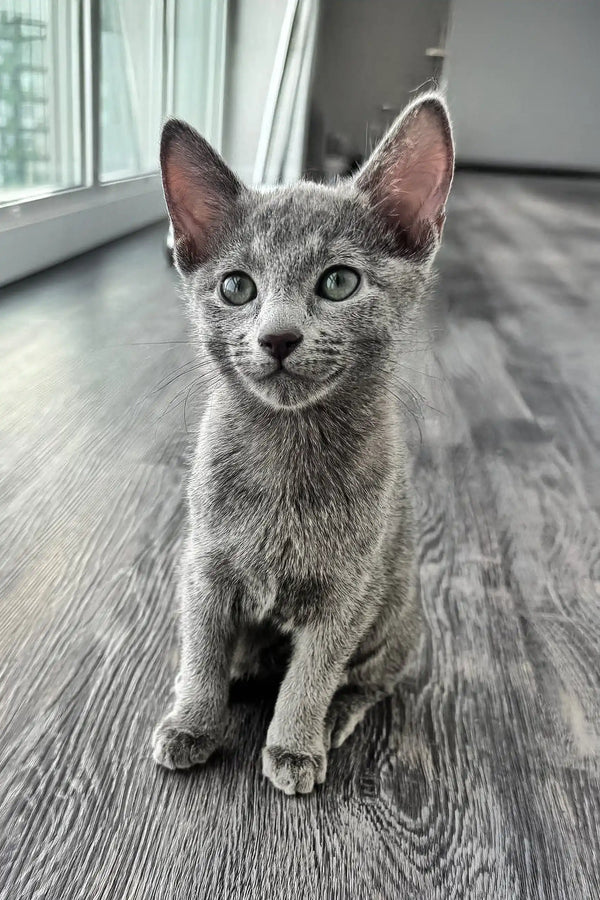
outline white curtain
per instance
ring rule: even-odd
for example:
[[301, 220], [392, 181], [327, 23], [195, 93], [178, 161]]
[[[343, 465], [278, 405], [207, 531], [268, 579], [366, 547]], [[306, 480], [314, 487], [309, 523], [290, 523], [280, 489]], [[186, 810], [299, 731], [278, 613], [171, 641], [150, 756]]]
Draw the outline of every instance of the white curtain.
[[265, 108], [257, 151], [253, 182], [271, 184], [294, 182], [302, 173], [309, 113], [312, 76], [316, 43], [320, 0], [288, 0]]

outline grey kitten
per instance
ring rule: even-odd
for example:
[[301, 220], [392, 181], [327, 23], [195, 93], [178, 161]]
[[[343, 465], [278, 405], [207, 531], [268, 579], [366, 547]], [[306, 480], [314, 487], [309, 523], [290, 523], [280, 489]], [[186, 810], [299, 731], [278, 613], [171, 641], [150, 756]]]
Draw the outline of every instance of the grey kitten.
[[357, 176], [333, 186], [304, 183], [262, 191], [245, 188], [205, 140], [182, 121], [168, 121], [163, 131], [161, 157], [164, 189], [176, 239], [175, 254], [201, 353], [214, 368], [213, 389], [201, 425], [189, 489], [189, 530], [181, 581], [181, 657], [173, 708], [153, 734], [154, 759], [172, 769], [204, 763], [223, 738], [230, 678], [259, 673], [273, 659], [289, 657], [263, 752], [263, 771], [275, 786], [289, 794], [306, 793], [325, 779], [328, 748], [341, 745], [375, 702], [392, 691], [421, 629], [415, 584], [412, 527], [401, 414], [389, 386], [410, 310], [424, 292], [443, 228], [445, 205], [453, 174], [453, 144], [446, 107], [438, 95], [426, 95], [407, 107]]

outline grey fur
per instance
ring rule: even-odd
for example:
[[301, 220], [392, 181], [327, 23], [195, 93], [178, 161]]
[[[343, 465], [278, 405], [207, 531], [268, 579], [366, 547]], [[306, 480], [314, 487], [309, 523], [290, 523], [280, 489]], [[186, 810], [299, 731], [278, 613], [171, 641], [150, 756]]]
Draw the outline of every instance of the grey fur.
[[[440, 98], [430, 95], [417, 101], [396, 124], [359, 176], [332, 187], [307, 183], [265, 191], [244, 189], [197, 134], [179, 122], [166, 123], [163, 141], [163, 179], [176, 237], [176, 256], [198, 342], [212, 388], [200, 432], [188, 493], [190, 526], [181, 579], [181, 658], [173, 709], [153, 733], [155, 761], [174, 769], [204, 762], [222, 739], [230, 678], [258, 672], [263, 651], [286, 640], [292, 647], [263, 753], [263, 771], [285, 793], [308, 792], [325, 778], [329, 746], [338, 747], [349, 735], [370, 706], [393, 689], [422, 626], [415, 587], [411, 506], [406, 474], [402, 416], [390, 385], [410, 313], [426, 289], [443, 222], [443, 206], [452, 178], [452, 142], [446, 111]], [[426, 128], [438, 135], [438, 157], [418, 162], [446, 167], [434, 220], [404, 222], [401, 209], [385, 201], [391, 184], [396, 191], [418, 151], [419, 127], [427, 117]], [[348, 264], [361, 274], [361, 286], [349, 300], [336, 303], [319, 298], [314, 291], [320, 274], [332, 264]], [[276, 364], [258, 343], [259, 333], [300, 330], [304, 340], [285, 361], [289, 374], [271, 375]], [[218, 295], [221, 277], [234, 269], [249, 273], [258, 287], [258, 297], [245, 307], [228, 306]]]

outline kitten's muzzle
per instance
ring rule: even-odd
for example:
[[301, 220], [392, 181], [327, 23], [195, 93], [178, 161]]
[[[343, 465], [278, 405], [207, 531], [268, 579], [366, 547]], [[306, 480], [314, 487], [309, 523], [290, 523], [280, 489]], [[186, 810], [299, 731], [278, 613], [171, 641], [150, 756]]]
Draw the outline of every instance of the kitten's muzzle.
[[258, 337], [258, 343], [265, 351], [269, 355], [281, 364], [303, 340], [303, 334], [299, 331], [295, 329], [277, 333], [267, 333], [263, 334]]

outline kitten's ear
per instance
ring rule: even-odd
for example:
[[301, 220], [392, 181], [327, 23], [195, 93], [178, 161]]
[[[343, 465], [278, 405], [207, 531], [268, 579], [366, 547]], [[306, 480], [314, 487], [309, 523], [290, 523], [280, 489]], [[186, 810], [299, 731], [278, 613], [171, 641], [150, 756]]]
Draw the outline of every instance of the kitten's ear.
[[180, 270], [188, 271], [203, 262], [208, 258], [215, 237], [231, 215], [235, 202], [243, 187], [234, 174], [206, 140], [187, 124], [177, 119], [171, 119], [163, 126], [160, 156], [164, 193], [175, 236], [175, 257]]
[[407, 108], [396, 121], [356, 177], [356, 184], [368, 197], [370, 202], [395, 236], [398, 252], [420, 255], [436, 247], [442, 232], [445, 216], [445, 205], [452, 181], [454, 165], [454, 150], [450, 121], [444, 101], [437, 94], [429, 94], [418, 99]]

